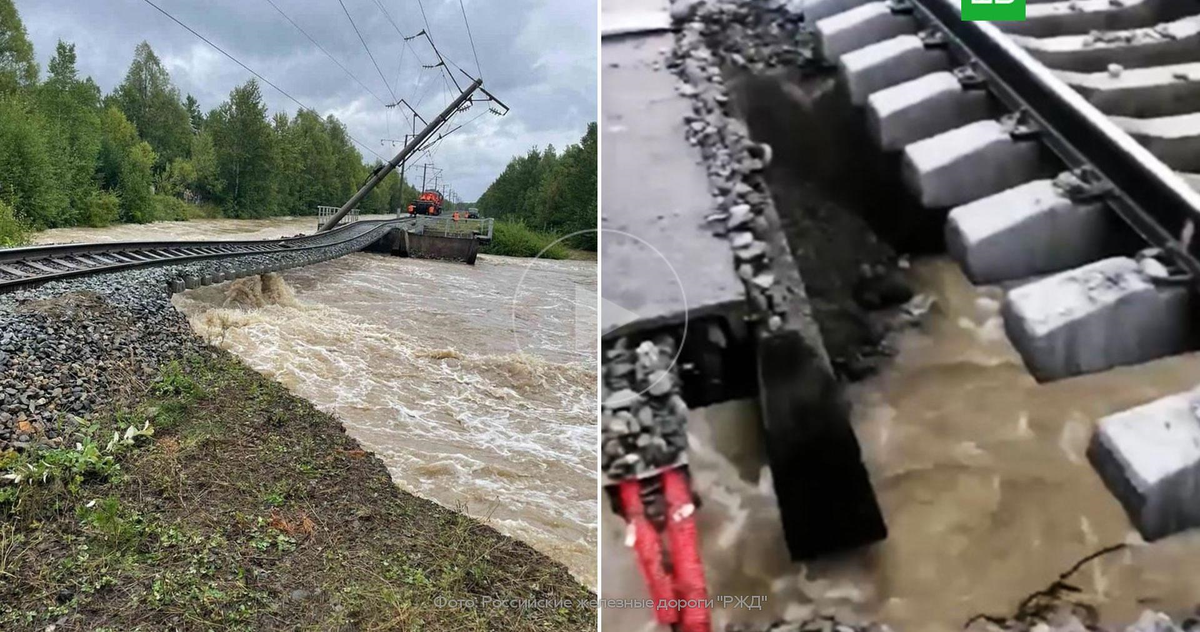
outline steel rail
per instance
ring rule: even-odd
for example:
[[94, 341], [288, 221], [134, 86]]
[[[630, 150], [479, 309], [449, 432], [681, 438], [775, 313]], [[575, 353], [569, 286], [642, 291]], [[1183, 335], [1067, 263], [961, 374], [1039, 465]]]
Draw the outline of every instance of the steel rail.
[[892, 6], [899, 12], [914, 7], [916, 20], [945, 34], [952, 52], [982, 75], [988, 88], [1007, 106], [1032, 118], [1038, 136], [1071, 168], [1090, 167], [1102, 180], [1098, 183], [1109, 190], [1104, 198], [1121, 218], [1148, 243], [1167, 252], [1190, 277], [1193, 285], [1200, 282], [1200, 266], [1195, 245], [1186, 246], [1179, 241], [1185, 225], [1200, 223], [1200, 195], [1188, 186], [1177, 174], [1136, 141], [995, 26], [984, 22], [962, 20], [957, 0], [902, 0]]
[[[338, 246], [374, 233], [412, 222], [409, 217], [387, 220], [373, 220], [354, 223], [320, 234], [300, 237], [266, 240], [219, 241], [125, 242], [70, 244], [28, 247], [0, 250], [0, 264], [22, 264], [48, 271], [11, 279], [0, 279], [0, 294], [40, 285], [53, 281], [138, 268], [155, 267], [204, 260], [261, 255], [304, 252]], [[58, 260], [92, 255], [101, 264], [56, 271], [37, 263], [50, 262], [69, 268]], [[150, 256], [150, 252], [167, 254], [162, 257]], [[104, 259], [94, 255], [107, 255]]]
[[[157, 241], [99, 242], [54, 244], [0, 249], [0, 263], [42, 259], [55, 257], [68, 256], [77, 253], [83, 254], [113, 252], [134, 252], [148, 250], [214, 248], [248, 248], [256, 246], [270, 247], [275, 244], [288, 243], [297, 243], [310, 240], [327, 240], [328, 234], [313, 234], [297, 237], [285, 237], [274, 239], [250, 240], [205, 240]], [[409, 218], [380, 220], [365, 220], [335, 229], [339, 231], [352, 226], [373, 223], [388, 223], [408, 220]]]

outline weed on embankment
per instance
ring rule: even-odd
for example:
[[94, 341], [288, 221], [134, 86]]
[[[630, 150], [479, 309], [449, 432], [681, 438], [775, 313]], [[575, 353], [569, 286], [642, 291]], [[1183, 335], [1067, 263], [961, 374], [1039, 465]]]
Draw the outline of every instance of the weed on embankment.
[[[0, 630], [175, 630], [582, 630], [595, 628], [595, 611], [577, 605], [594, 598], [562, 565], [468, 517], [399, 490], [382, 464], [343, 433], [340, 423], [221, 351], [166, 366], [158, 379], [133, 400], [95, 418], [63, 449], [0, 453], [0, 545]], [[444, 604], [481, 603], [486, 599], [571, 601], [574, 607], [464, 607]]]
[[540, 254], [541, 258], [552, 259], [569, 259], [569, 249], [561, 242], [555, 243], [558, 237], [552, 234], [537, 231], [518, 221], [496, 221], [493, 228], [493, 236], [490, 244], [481, 248], [480, 252], [486, 254], [520, 257], [534, 257]]

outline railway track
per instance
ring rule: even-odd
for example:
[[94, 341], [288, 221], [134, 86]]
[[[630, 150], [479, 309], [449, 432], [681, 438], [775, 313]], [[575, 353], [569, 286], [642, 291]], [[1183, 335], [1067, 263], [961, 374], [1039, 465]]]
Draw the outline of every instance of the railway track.
[[[957, 0], [899, 0], [888, 4], [858, 0], [811, 0], [805, 8], [821, 55], [835, 66], [850, 103], [861, 108], [878, 148], [899, 158], [901, 180], [927, 212], [945, 211], [946, 249], [975, 284], [1000, 284], [1007, 291], [1001, 309], [1006, 333], [1035, 379], [1047, 381], [1139, 363], [1197, 349], [1195, 293], [1200, 277], [1195, 232], [1200, 213], [1200, 38], [1200, 3], [1180, 0], [1119, 0], [1029, 1], [1025, 22], [997, 23], [962, 22]], [[1200, 473], [1199, 387], [1099, 419], [1088, 449], [1089, 460], [1145, 539], [1154, 540], [1200, 524], [1195, 483]]]
[[[408, 218], [356, 222], [324, 233], [284, 239], [236, 241], [178, 241], [90, 243], [27, 247], [0, 250], [0, 293], [6, 293], [58, 280], [144, 267], [173, 265], [205, 260], [234, 259], [257, 255], [312, 253], [358, 240], [369, 244], [371, 234], [382, 235], [393, 227], [413, 222]], [[229, 273], [231, 277], [242, 270], [231, 267]], [[216, 280], [197, 278], [197, 283]], [[181, 286], [186, 282], [181, 278], [175, 282]]]
[[835, 67], [850, 104], [861, 109], [872, 138], [884, 153], [898, 155], [902, 181], [923, 208], [946, 213], [946, 247], [974, 283], [1003, 284], [1009, 289], [1003, 307], [1006, 332], [1036, 379], [1052, 380], [1180, 353], [1196, 346], [1190, 301], [1200, 275], [1194, 232], [1200, 216], [1200, 176], [1200, 30], [1200, 3], [1177, 0], [1073, 0], [1069, 2], [1029, 2], [1025, 22], [962, 22], [957, 0], [813, 0], [804, 7], [820, 57]]

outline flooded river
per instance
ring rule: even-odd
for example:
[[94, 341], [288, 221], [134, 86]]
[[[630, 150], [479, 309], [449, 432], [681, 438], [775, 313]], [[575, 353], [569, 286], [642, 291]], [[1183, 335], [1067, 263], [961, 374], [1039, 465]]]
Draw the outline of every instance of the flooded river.
[[[937, 258], [915, 264], [912, 273], [917, 288], [938, 300], [922, 328], [903, 334], [894, 366], [851, 390], [855, 427], [890, 529], [890, 539], [870, 549], [811, 564], [791, 564], [780, 531], [773, 493], [753, 432], [757, 412], [752, 402], [732, 402], [692, 412], [692, 463], [703, 505], [698, 514], [711, 593], [722, 595], [766, 595], [764, 611], [725, 610], [715, 613], [715, 622], [766, 622], [782, 616], [800, 617], [830, 607], [849, 617], [879, 617], [900, 632], [951, 632], [976, 613], [1011, 614], [1024, 596], [1046, 587], [1077, 560], [1107, 545], [1128, 541], [1138, 545], [1088, 565], [1074, 577], [1080, 599], [1098, 606], [1104, 623], [1131, 623], [1144, 607], [1186, 615], [1200, 600], [1200, 534], [1193, 531], [1145, 546], [1083, 455], [1093, 426], [1100, 417], [1200, 384], [1200, 356], [1194, 354], [1038, 386], [1003, 335], [997, 289], [974, 289], [952, 262]], [[606, 507], [602, 518], [603, 596], [613, 599], [646, 596], [631, 553], [622, 545], [623, 525]], [[603, 613], [607, 632], [655, 630], [648, 612], [609, 609]]]
[[[174, 298], [197, 332], [343, 421], [349, 433], [384, 460], [399, 487], [449, 507], [461, 509], [566, 564], [581, 581], [596, 587], [596, 389], [595, 352], [597, 267], [594, 261], [545, 261], [480, 255], [476, 266], [359, 253], [317, 265], [186, 292]], [[39, 242], [159, 239], [163, 238], [212, 239], [268, 238], [313, 231], [315, 218], [251, 221], [221, 220], [49, 231], [38, 236]]]

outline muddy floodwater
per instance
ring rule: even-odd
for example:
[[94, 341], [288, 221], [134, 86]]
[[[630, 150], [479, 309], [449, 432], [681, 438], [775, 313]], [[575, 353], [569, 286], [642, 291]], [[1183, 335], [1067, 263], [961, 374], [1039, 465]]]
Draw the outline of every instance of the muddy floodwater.
[[[349, 433], [384, 460], [397, 484], [407, 491], [466, 512], [566, 564], [583, 583], [596, 587], [596, 322], [597, 264], [593, 261], [547, 261], [480, 255], [476, 266], [358, 253], [322, 264], [185, 292], [174, 299], [198, 333], [342, 420]], [[315, 218], [257, 220], [205, 220], [107, 228], [48, 231], [38, 236], [38, 242], [170, 239], [244, 239], [276, 237], [315, 230]]]
[[[1079, 559], [1107, 545], [1129, 541], [1135, 546], [1094, 561], [1072, 579], [1083, 591], [1077, 598], [1097, 606], [1104, 622], [1120, 629], [1147, 607], [1178, 615], [1190, 613], [1200, 598], [1200, 533], [1186, 533], [1149, 544], [1144, 544], [1084, 457], [1095, 421], [1101, 417], [1200, 384], [1200, 357], [1192, 354], [1048, 384], [1036, 385], [1003, 334], [997, 288], [974, 289], [950, 260], [937, 258], [915, 263], [911, 272], [915, 287], [938, 301], [920, 329], [902, 334], [894, 366], [851, 389], [855, 428], [890, 529], [889, 540], [869, 549], [808, 564], [790, 564], [780, 530], [773, 492], [754, 432], [757, 411], [752, 402], [738, 401], [694, 411], [691, 417], [691, 460], [703, 506], [698, 512], [707, 573], [712, 594], [766, 596], [764, 611], [719, 610], [714, 622], [766, 622], [782, 616], [802, 617], [827, 607], [851, 618], [879, 618], [901, 632], [951, 632], [976, 613], [1011, 614], [1023, 597], [1047, 586]], [[602, 518], [603, 596], [612, 599], [646, 597], [631, 551], [623, 547], [623, 523], [606, 507]], [[650, 612], [607, 608], [602, 619], [608, 632], [655, 630]], [[820, 508], [812, 508], [811, 520], [821, 520]]]

